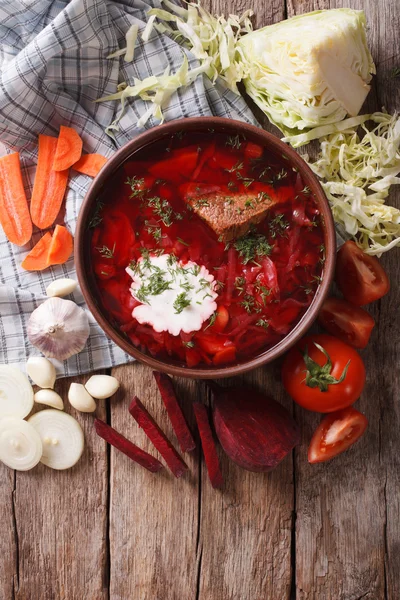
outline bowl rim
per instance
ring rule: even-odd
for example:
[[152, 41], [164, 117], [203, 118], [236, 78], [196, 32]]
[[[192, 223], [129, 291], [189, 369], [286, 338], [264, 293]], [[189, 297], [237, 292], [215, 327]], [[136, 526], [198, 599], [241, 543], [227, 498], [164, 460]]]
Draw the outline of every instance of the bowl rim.
[[[89, 310], [106, 335], [128, 354], [155, 370], [186, 378], [199, 379], [225, 378], [245, 373], [270, 362], [282, 355], [298, 341], [307, 331], [315, 320], [320, 309], [329, 291], [335, 269], [336, 240], [333, 216], [326, 196], [317, 178], [305, 161], [294, 149], [284, 143], [277, 137], [261, 128], [241, 121], [219, 117], [194, 117], [175, 120], [149, 129], [128, 142], [115, 152], [92, 182], [83, 200], [78, 216], [75, 234], [74, 249], [75, 263], [79, 284], [84, 298]], [[248, 135], [251, 140], [258, 138], [263, 145], [284, 156], [300, 173], [305, 184], [309, 186], [320, 207], [324, 222], [325, 250], [324, 276], [309, 307], [297, 325], [276, 345], [262, 353], [241, 363], [213, 368], [191, 368], [176, 364], [170, 364], [146, 354], [137, 349], [127, 339], [120, 335], [99, 309], [94, 295], [91, 290], [86, 277], [84, 236], [87, 230], [87, 220], [92, 210], [92, 206], [98, 197], [104, 184], [112, 175], [132, 154], [163, 136], [167, 136], [180, 130], [192, 131], [211, 127], [233, 130], [238, 134]]]

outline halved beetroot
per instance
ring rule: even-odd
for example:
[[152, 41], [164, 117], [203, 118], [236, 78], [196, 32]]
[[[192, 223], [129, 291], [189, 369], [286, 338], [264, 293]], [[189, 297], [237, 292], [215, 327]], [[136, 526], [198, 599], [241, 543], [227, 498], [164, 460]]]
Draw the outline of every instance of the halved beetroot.
[[153, 374], [159, 389], [163, 401], [172, 425], [181, 448], [182, 452], [187, 452], [193, 450], [196, 445], [182, 411], [177, 399], [173, 386], [171, 378], [167, 374], [153, 371]]
[[199, 431], [204, 455], [208, 473], [213, 488], [220, 488], [223, 484], [223, 479], [220, 467], [216, 446], [211, 429], [208, 417], [206, 405], [196, 402], [193, 405], [195, 415]]
[[129, 457], [130, 459], [139, 464], [151, 472], [155, 473], [156, 472], [163, 468], [162, 463], [152, 456], [132, 443], [110, 426], [101, 420], [96, 418], [94, 423], [95, 429], [97, 434], [108, 443]]
[[172, 445], [168, 439], [138, 398], [134, 396], [129, 408], [129, 412], [146, 434], [155, 447], [160, 453], [173, 473], [177, 478], [183, 475], [189, 468]]
[[233, 388], [221, 388], [212, 382], [211, 387], [214, 394], [214, 405], [213, 416], [216, 433], [223, 448], [229, 457], [237, 464], [247, 470], [257, 472], [270, 471], [278, 465], [300, 440], [299, 428], [287, 410], [282, 406], [270, 398], [254, 390], [243, 387]]

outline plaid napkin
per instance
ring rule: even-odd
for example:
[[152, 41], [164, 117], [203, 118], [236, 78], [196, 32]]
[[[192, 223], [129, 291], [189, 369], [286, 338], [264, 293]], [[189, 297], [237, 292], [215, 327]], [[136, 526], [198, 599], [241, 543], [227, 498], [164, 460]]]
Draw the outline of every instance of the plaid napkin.
[[[138, 40], [133, 63], [125, 63], [123, 58], [106, 59], [107, 54], [125, 46], [125, 34], [132, 23], [138, 23], [140, 32], [145, 28], [147, 11], [160, 3], [146, 3], [140, 0], [71, 0], [0, 0], [0, 139], [7, 151], [20, 151], [28, 199], [32, 189], [37, 159], [38, 133], [57, 136], [61, 124], [74, 126], [84, 140], [84, 153], [97, 152], [109, 157], [120, 146], [140, 133], [136, 124], [149, 105], [139, 99], [131, 101], [130, 106], [120, 123], [120, 129], [114, 142], [103, 132], [116, 116], [119, 104], [113, 102], [94, 104], [97, 98], [115, 92], [118, 83], [162, 74], [168, 64], [174, 72], [182, 63], [183, 49], [169, 38], [154, 31], [147, 43]], [[36, 230], [29, 247], [20, 248], [9, 243], [1, 230], [0, 235], [0, 363], [19, 363], [22, 368], [29, 356], [38, 354], [27, 339], [27, 322], [32, 311], [46, 298], [45, 290], [51, 281], [61, 277], [76, 278], [73, 259], [64, 264], [35, 273], [22, 270], [20, 265], [26, 254], [44, 233]], [[173, 95], [164, 112], [166, 120], [188, 117], [214, 115], [255, 122], [243, 99], [230, 92], [219, 82], [214, 87], [205, 76], [197, 79], [195, 83]], [[62, 363], [55, 360], [58, 376], [69, 376], [129, 362], [131, 358], [106, 337], [90, 314], [90, 336], [84, 351]], [[72, 173], [67, 190], [65, 222], [73, 234], [81, 202], [91, 181], [87, 176]], [[81, 306], [85, 306], [81, 292], [73, 293], [73, 300]], [[197, 67], [197, 61], [187, 52], [190, 67]], [[158, 122], [150, 121], [146, 127], [156, 126]]]

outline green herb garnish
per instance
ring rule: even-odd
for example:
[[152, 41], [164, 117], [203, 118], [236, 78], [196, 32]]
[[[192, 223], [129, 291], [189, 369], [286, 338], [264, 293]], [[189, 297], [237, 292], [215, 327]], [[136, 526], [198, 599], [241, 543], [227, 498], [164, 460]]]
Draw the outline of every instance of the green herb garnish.
[[262, 233], [251, 233], [246, 236], [242, 237], [235, 241], [234, 246], [238, 252], [242, 259], [243, 264], [247, 264], [251, 261], [255, 261], [255, 259], [267, 256], [271, 253], [272, 248], [268, 242], [267, 238]]
[[103, 258], [105, 258], [110, 259], [114, 257], [115, 247], [116, 247], [116, 243], [115, 242], [112, 249], [111, 249], [105, 245], [101, 247], [96, 247], [96, 248], [99, 252]]
[[173, 308], [175, 309], [175, 314], [179, 314], [187, 307], [192, 303], [188, 297], [186, 292], [181, 292], [183, 293], [178, 294], [173, 304]]

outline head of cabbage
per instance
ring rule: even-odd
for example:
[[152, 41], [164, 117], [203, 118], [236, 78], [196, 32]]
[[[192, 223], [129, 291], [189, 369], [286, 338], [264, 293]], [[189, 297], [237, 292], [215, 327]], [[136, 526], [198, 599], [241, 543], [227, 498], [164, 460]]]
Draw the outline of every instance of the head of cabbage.
[[313, 128], [335, 124], [349, 116], [357, 115], [370, 89], [369, 83], [376, 69], [367, 45], [365, 26], [365, 16], [363, 12], [349, 9], [334, 9], [317, 11], [297, 16], [242, 36], [238, 41], [237, 52], [243, 65], [245, 87], [248, 94], [276, 126], [286, 135], [289, 142], [291, 137], [303, 132], [302, 144], [314, 138]]

